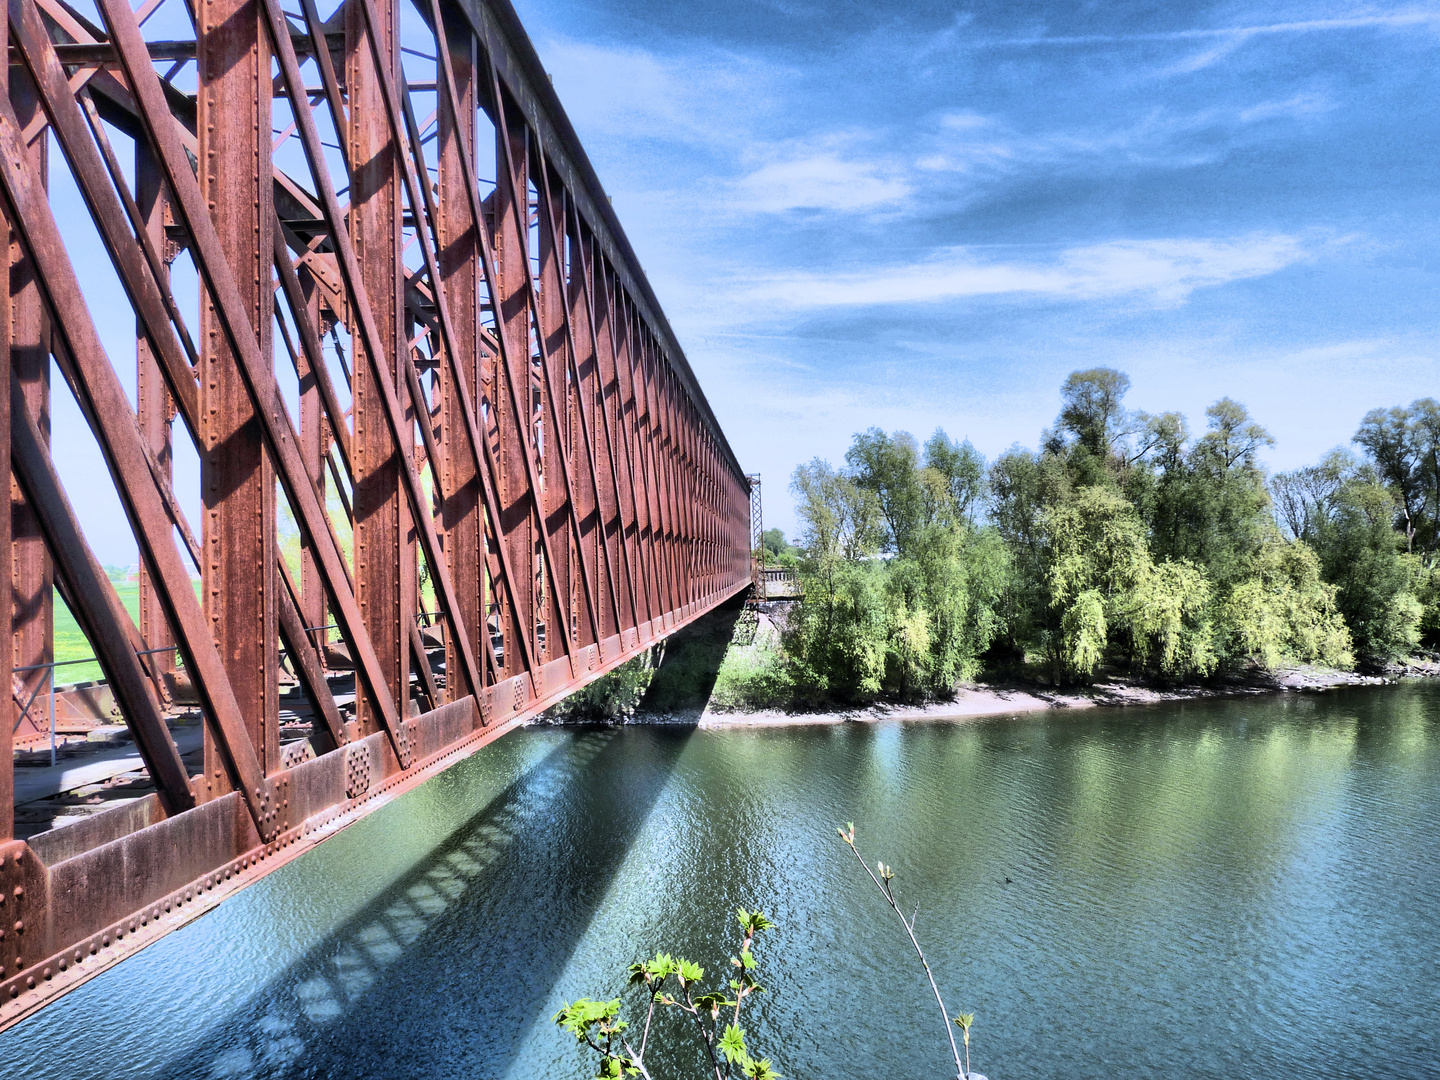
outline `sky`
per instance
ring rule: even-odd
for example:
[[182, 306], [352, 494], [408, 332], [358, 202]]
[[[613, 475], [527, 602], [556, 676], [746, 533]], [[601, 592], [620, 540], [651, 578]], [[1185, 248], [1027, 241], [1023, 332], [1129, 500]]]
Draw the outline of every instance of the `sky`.
[[[1435, 5], [1051, 3], [865, 3], [837, 0], [513, 0], [742, 467], [763, 477], [765, 524], [797, 534], [788, 483], [796, 465], [818, 456], [840, 464], [854, 434], [870, 427], [967, 438], [990, 460], [1015, 443], [1033, 447], [1059, 411], [1059, 387], [1069, 372], [1104, 364], [1130, 375], [1129, 407], [1186, 413], [1193, 431], [1204, 430], [1204, 408], [1223, 395], [1239, 399], [1276, 437], [1267, 465], [1293, 469], [1350, 440], [1364, 412], [1440, 392], [1440, 0]], [[93, 440], [59, 382], [53, 454], [85, 532], [102, 563], [133, 564], [136, 547]], [[106, 348], [133, 396], [134, 318], [96, 235], [65, 168], [51, 165], [51, 198]], [[201, 522], [198, 461], [183, 432], [176, 439], [176, 488], [193, 528]], [[195, 274], [184, 255], [173, 270], [189, 324], [197, 326]], [[154, 37], [186, 33], [181, 7], [169, 2], [145, 29]], [[123, 159], [129, 142], [111, 131]]]
[[1365, 411], [1440, 393], [1440, 235], [1436, 212], [1440, 181], [1440, 6], [1311, 4], [854, 3], [849, 0], [515, 0], [516, 6], [742, 466], [762, 474], [766, 525], [796, 531], [788, 481], [796, 465], [818, 455], [839, 465], [854, 433], [872, 426], [968, 438], [990, 459], [1015, 442], [1033, 447], [1059, 411], [1059, 386], [1070, 371], [1105, 364], [1131, 376], [1130, 407], [1183, 412], [1202, 431], [1206, 406], [1225, 395], [1241, 401], [1277, 437], [1267, 463], [1288, 470], [1349, 441]]

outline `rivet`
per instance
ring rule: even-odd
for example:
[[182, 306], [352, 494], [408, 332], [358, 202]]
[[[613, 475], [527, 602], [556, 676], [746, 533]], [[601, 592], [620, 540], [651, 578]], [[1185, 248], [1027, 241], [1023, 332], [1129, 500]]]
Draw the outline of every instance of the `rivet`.
[[17, 899], [23, 897], [24, 893], [23, 887], [17, 886], [14, 890], [14, 894]]
[[52, 973], [51, 968], [47, 967], [43, 969], [42, 975], [44, 979], [48, 981], [52, 978]]
[[107, 934], [102, 937], [102, 946], [108, 947], [110, 943], [110, 936]]
[[19, 989], [17, 985], [11, 984], [9, 991], [10, 996], [12, 999], [18, 997]]
[[58, 970], [62, 972], [66, 970], [67, 966], [67, 961], [65, 958], [61, 958], [58, 962]]
[[24, 925], [23, 920], [19, 920], [13, 925], [17, 933], [23, 933], [24, 929]]
[[26, 981], [27, 985], [27, 988], [32, 989], [35, 987], [35, 980], [33, 976], [29, 976]]
[[[98, 951], [98, 947], [96, 943], [92, 941], [90, 944], [89, 950], [91, 955], [95, 955]], [[107, 942], [108, 945], [108, 939]]]
[[83, 952], [80, 950], [76, 950], [74, 959], [77, 964], [83, 961]]

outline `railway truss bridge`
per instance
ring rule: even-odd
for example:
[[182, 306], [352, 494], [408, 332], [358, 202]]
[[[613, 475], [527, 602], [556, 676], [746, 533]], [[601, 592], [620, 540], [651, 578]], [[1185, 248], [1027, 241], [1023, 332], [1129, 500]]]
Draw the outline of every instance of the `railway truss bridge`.
[[[0, 100], [0, 202], [10, 240], [1, 444], [11, 473], [12, 673], [0, 760], [0, 1026], [11, 1024], [740, 592], [752, 583], [748, 486], [509, 0], [346, 0], [327, 13], [308, 0], [8, 0], [9, 95]], [[14, 807], [30, 773], [12, 762], [50, 735], [57, 594], [94, 650], [148, 791], [57, 829], [18, 828]], [[103, 568], [80, 525], [102, 486], [139, 547], [138, 615]], [[51, 450], [83, 444], [104, 464], [64, 486]]]

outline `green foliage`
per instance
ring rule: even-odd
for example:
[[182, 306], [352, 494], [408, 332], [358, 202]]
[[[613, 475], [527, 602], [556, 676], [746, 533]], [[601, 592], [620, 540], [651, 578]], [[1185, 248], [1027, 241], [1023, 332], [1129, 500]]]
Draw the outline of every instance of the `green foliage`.
[[661, 951], [653, 958], [632, 964], [628, 972], [628, 987], [641, 995], [645, 1013], [637, 1044], [626, 1033], [633, 1026], [620, 1018], [621, 998], [602, 1002], [584, 998], [565, 1004], [551, 1019], [599, 1057], [597, 1077], [639, 1076], [651, 1080], [645, 1058], [656, 1010], [673, 1011], [687, 1020], [715, 1080], [727, 1080], [736, 1076], [759, 1080], [779, 1080], [780, 1075], [769, 1058], [756, 1058], [747, 1047], [747, 1034], [740, 1021], [746, 999], [765, 990], [757, 978], [758, 962], [754, 954], [757, 935], [774, 928], [774, 923], [761, 912], [741, 908], [735, 913], [742, 937], [737, 954], [730, 957], [731, 976], [713, 990], [700, 989], [706, 970], [694, 961]]
[[756, 616], [757, 625], [751, 628], [739, 622], [721, 660], [709, 698], [710, 706], [719, 711], [757, 710], [787, 703], [793, 698], [794, 690], [791, 667], [781, 646], [781, 634], [768, 617]]
[[764, 530], [762, 541], [767, 565], [793, 568], [798, 565], [799, 554], [797, 549], [787, 541], [782, 530], [778, 528]]
[[1121, 623], [1134, 606], [1133, 593], [1150, 569], [1150, 561], [1142, 524], [1130, 503], [1113, 490], [1097, 486], [1078, 489], [1065, 501], [1047, 509], [1040, 524], [1046, 537], [1045, 566], [1050, 605], [1059, 612], [1061, 631], [1051, 650], [1055, 665], [1071, 675], [1086, 677], [1093, 673], [1104, 657], [1111, 625]]
[[1348, 628], [1336, 607], [1336, 588], [1322, 580], [1319, 557], [1306, 543], [1273, 535], [1263, 544], [1254, 561], [1254, 574], [1230, 591], [1220, 608], [1221, 634], [1229, 654], [1249, 658], [1270, 669], [1287, 660], [1349, 668], [1354, 662], [1353, 644]]
[[1352, 634], [1357, 654], [1368, 662], [1381, 662], [1406, 655], [1418, 644], [1424, 612], [1411, 590], [1412, 566], [1400, 555], [1404, 539], [1393, 526], [1399, 497], [1367, 470], [1362, 470], [1338, 491], [1333, 514], [1319, 525], [1317, 543], [1325, 578], [1336, 587], [1336, 605]]
[[[1000, 623], [996, 608], [1004, 587], [1006, 554], [994, 530], [975, 527], [967, 517], [978, 458], [967, 444], [955, 445], [938, 430], [927, 445], [927, 460], [939, 460], [947, 471], [921, 462], [908, 435], [873, 431], [857, 436], [851, 455], [865, 470], [853, 478], [817, 461], [796, 471], [794, 484], [804, 544], [801, 572], [804, 600], [790, 618], [784, 642], [791, 685], [820, 700], [859, 704], [884, 694], [905, 699], [946, 695], [958, 681], [973, 677]], [[894, 553], [889, 559], [873, 557], [882, 546]]]
[[1312, 466], [1268, 478], [1259, 456], [1275, 440], [1240, 402], [1225, 396], [1206, 409], [1206, 428], [1195, 438], [1180, 414], [1131, 412], [1123, 405], [1130, 379], [1111, 368], [1074, 372], [1061, 387], [1061, 412], [1036, 451], [1012, 446], [985, 471], [978, 453], [937, 430], [922, 448], [910, 434], [873, 428], [855, 436], [841, 471], [818, 459], [796, 471], [793, 483], [802, 527], [800, 565], [805, 598], [784, 639], [791, 689], [814, 698], [845, 703], [944, 696], [982, 670], [1045, 673], [1056, 683], [1084, 681], [1116, 668], [1167, 679], [1195, 678], [1248, 665], [1384, 663], [1440, 637], [1440, 404], [1429, 398], [1367, 415], [1355, 439], [1370, 460], [1336, 449]]
[[622, 722], [632, 717], [655, 675], [655, 650], [647, 650], [566, 697], [547, 712], [549, 718], [565, 721]]
[[1151, 666], [1165, 677], [1209, 675], [1219, 663], [1211, 616], [1212, 589], [1204, 571], [1185, 559], [1149, 566], [1129, 598], [1128, 612], [1135, 658], [1141, 666]]

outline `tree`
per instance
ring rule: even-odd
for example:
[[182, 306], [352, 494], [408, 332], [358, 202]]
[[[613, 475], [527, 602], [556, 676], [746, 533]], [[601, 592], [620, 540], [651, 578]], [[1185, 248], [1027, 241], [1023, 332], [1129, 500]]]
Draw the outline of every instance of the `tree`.
[[1335, 448], [1328, 452], [1317, 465], [1278, 474], [1271, 480], [1270, 486], [1277, 522], [1291, 539], [1313, 541], [1323, 523], [1332, 519], [1340, 489], [1356, 474], [1359, 464], [1354, 455], [1343, 448]]
[[884, 608], [874, 579], [876, 571], [866, 559], [876, 551], [883, 535], [875, 496], [819, 458], [795, 470], [790, 488], [797, 498], [796, 512], [801, 528], [803, 601], [790, 620], [784, 646], [794, 668], [795, 681], [820, 697], [834, 695], [846, 701], [879, 692], [884, 666]]
[[1409, 410], [1400, 405], [1386, 409], [1375, 409], [1366, 414], [1353, 440], [1363, 448], [1374, 463], [1380, 477], [1394, 495], [1408, 549], [1412, 546], [1422, 495], [1419, 465]]
[[889, 436], [877, 427], [856, 435], [846, 456], [855, 484], [873, 494], [886, 527], [885, 549], [903, 555], [916, 529], [921, 525], [924, 513], [924, 494], [918, 474], [919, 450], [915, 440], [908, 432], [898, 431]]
[[985, 474], [985, 460], [968, 440], [958, 443], [951, 440], [940, 427], [924, 445], [924, 461], [926, 468], [932, 470], [943, 479], [945, 493], [950, 500], [951, 512], [956, 519], [972, 524], [983, 497]]
[[798, 550], [787, 541], [782, 530], [778, 528], [772, 528], [764, 531], [762, 535], [762, 542], [767, 564], [774, 566], [794, 568], [798, 565]]
[[1220, 634], [1225, 652], [1234, 657], [1252, 660], [1269, 669], [1287, 661], [1322, 663], [1347, 669], [1355, 662], [1351, 635], [1336, 603], [1337, 588], [1323, 581], [1320, 561], [1314, 550], [1302, 540], [1287, 540], [1274, 533], [1262, 545], [1253, 562], [1251, 575], [1231, 590], [1219, 607]]
[[1098, 485], [1076, 490], [1071, 498], [1044, 511], [1043, 526], [1048, 535], [1045, 556], [1046, 579], [1051, 605], [1060, 614], [1061, 633], [1050, 649], [1056, 681], [1062, 673], [1089, 678], [1104, 657], [1112, 624], [1123, 623], [1133, 604], [1132, 593], [1150, 571], [1151, 561], [1142, 523], [1130, 503], [1115, 491]]
[[1059, 428], [1072, 434], [1080, 446], [1099, 462], [1108, 462], [1114, 452], [1117, 441], [1128, 433], [1127, 417], [1122, 402], [1130, 386], [1129, 376], [1110, 368], [1099, 367], [1070, 374], [1061, 387], [1062, 408], [1058, 421]]
[[1378, 663], [1406, 655], [1418, 644], [1424, 611], [1412, 591], [1412, 564], [1400, 556], [1402, 537], [1393, 529], [1399, 498], [1372, 470], [1364, 469], [1339, 490], [1334, 517], [1322, 525], [1317, 541], [1324, 577], [1336, 587], [1336, 604], [1353, 637], [1357, 654], [1369, 663]]
[[1410, 422], [1420, 484], [1424, 492], [1423, 509], [1424, 519], [1417, 524], [1420, 544], [1426, 552], [1432, 553], [1440, 549], [1440, 405], [1434, 398], [1422, 398], [1411, 403], [1410, 410]]
[[1212, 590], [1204, 571], [1186, 560], [1149, 565], [1137, 580], [1125, 611], [1132, 639], [1132, 658], [1142, 666], [1151, 665], [1165, 677], [1209, 675], [1218, 664], [1210, 615]]
[[1273, 526], [1267, 479], [1257, 457], [1260, 449], [1274, 443], [1269, 433], [1249, 416], [1243, 405], [1224, 397], [1207, 409], [1207, 430], [1157, 487], [1152, 532], [1157, 560], [1187, 560], [1204, 569], [1212, 584], [1227, 590], [1245, 575], [1250, 561]]

